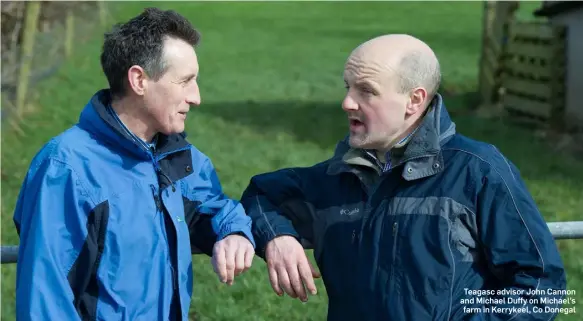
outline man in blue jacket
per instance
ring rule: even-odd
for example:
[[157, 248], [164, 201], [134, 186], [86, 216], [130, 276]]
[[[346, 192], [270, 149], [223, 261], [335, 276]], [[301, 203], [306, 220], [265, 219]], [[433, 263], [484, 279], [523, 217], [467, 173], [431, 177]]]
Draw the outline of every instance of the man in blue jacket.
[[197, 80], [199, 69], [194, 47], [199, 42], [199, 34], [185, 18], [174, 12], [151, 8], [105, 35], [101, 63], [110, 87], [95, 94], [84, 108], [76, 125], [50, 140], [33, 159], [22, 186], [14, 216], [20, 240], [16, 287], [17, 320], [188, 320], [193, 281], [191, 252], [195, 247], [212, 256], [213, 267], [222, 281], [231, 284], [234, 276], [250, 268], [254, 254], [254, 240], [251, 234], [251, 221], [240, 204], [224, 195], [212, 161], [184, 139], [184, 124], [190, 105], [199, 105], [201, 100]]
[[433, 52], [424, 42], [407, 35], [386, 35], [367, 41], [352, 52], [345, 65], [344, 75], [347, 91], [342, 106], [348, 117], [350, 135], [337, 145], [334, 157], [309, 167], [289, 168], [254, 176], [242, 197], [242, 203], [253, 220], [253, 232], [257, 245], [257, 254], [266, 260], [271, 284], [275, 292], [307, 301], [307, 292], [316, 293], [313, 278], [319, 275], [309, 263], [301, 244], [304, 240], [314, 245], [314, 255], [329, 297], [328, 320], [404, 321], [441, 320], [551, 320], [557, 315], [566, 285], [565, 271], [553, 237], [514, 165], [493, 146], [458, 134], [437, 91], [441, 80], [439, 64]]

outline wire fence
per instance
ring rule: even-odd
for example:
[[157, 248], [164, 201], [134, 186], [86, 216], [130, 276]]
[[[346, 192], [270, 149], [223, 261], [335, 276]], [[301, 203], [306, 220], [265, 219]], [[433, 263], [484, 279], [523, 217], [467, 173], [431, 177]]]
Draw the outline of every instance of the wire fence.
[[0, 5], [1, 23], [1, 89], [1, 99], [3, 107], [0, 114], [0, 120], [12, 119], [13, 124], [30, 110], [29, 105], [35, 99], [34, 87], [44, 80], [55, 74], [72, 53], [79, 43], [84, 42], [89, 35], [95, 34], [95, 28], [105, 28], [107, 21], [111, 20], [109, 9], [103, 1], [83, 2], [19, 1], [2, 1]]

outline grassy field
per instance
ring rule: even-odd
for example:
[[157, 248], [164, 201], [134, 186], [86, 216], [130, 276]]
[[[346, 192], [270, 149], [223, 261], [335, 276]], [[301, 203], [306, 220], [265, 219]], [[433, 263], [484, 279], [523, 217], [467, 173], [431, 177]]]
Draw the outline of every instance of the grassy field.
[[[386, 33], [408, 33], [418, 36], [434, 48], [443, 66], [445, 99], [459, 131], [471, 137], [496, 144], [518, 167], [547, 221], [580, 220], [583, 212], [583, 162], [551, 150], [548, 145], [536, 139], [531, 131], [506, 124], [502, 121], [478, 119], [465, 112], [475, 101], [471, 93], [476, 87], [480, 44], [481, 4], [477, 2], [452, 2], [398, 3], [394, 2], [354, 3], [297, 2], [293, 3], [176, 3], [151, 4], [175, 9], [187, 16], [202, 32], [202, 43], [198, 50], [201, 72], [202, 106], [191, 113], [187, 126], [190, 141], [210, 157], [216, 166], [225, 190], [232, 197], [239, 197], [252, 175], [288, 166], [309, 165], [329, 157], [336, 143], [347, 131], [345, 117], [340, 107], [344, 92], [342, 74], [344, 61], [353, 48], [369, 38]], [[76, 122], [80, 111], [94, 91], [107, 86], [99, 65], [101, 34], [87, 35], [88, 42], [76, 46], [74, 55], [53, 78], [41, 84], [35, 91], [35, 109], [21, 125], [24, 135], [18, 134], [4, 124], [2, 131], [2, 193], [1, 216], [2, 244], [17, 244], [18, 240], [12, 221], [12, 213], [19, 188], [31, 158], [48, 139]], [[319, 294], [305, 304], [287, 297], [277, 297], [271, 290], [263, 260], [255, 259], [252, 270], [237, 279], [232, 287], [223, 286], [213, 274], [209, 258], [199, 255], [194, 257], [195, 283], [191, 315], [198, 320], [273, 321], [326, 320], [327, 300], [322, 282], [318, 281]], [[558, 242], [568, 273], [568, 288], [577, 290], [576, 300], [583, 303], [583, 258], [580, 251], [583, 241], [567, 240]], [[15, 265], [2, 265], [2, 320], [14, 320]], [[120, 21], [139, 13], [144, 5], [136, 2], [112, 3], [114, 19]], [[559, 316], [560, 321], [580, 320], [581, 315]]]

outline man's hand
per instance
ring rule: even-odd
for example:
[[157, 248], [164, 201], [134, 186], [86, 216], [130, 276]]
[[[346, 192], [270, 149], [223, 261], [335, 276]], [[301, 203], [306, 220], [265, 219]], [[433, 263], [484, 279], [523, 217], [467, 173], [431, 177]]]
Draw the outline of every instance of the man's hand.
[[267, 244], [265, 255], [268, 268], [270, 281], [273, 289], [279, 296], [283, 295], [282, 288], [291, 298], [298, 298], [305, 303], [308, 299], [305, 286], [313, 296], [317, 293], [313, 278], [319, 278], [320, 274], [314, 268], [310, 263], [301, 244], [293, 237], [288, 235], [283, 235], [272, 240]]
[[248, 270], [251, 266], [255, 251], [250, 241], [246, 238], [240, 235], [229, 235], [214, 245], [213, 252], [212, 263], [214, 272], [218, 275], [220, 281], [229, 285], [233, 284], [234, 277]]

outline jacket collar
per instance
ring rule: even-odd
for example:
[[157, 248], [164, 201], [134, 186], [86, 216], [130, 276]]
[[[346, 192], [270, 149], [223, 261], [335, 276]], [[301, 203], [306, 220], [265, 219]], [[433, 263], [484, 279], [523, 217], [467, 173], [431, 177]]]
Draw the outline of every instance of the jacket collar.
[[155, 154], [150, 150], [132, 134], [125, 129], [121, 123], [117, 120], [115, 115], [108, 111], [108, 107], [111, 103], [111, 94], [109, 89], [102, 89], [93, 95], [90, 100], [81, 113], [79, 120], [79, 126], [92, 134], [95, 138], [104, 143], [112, 146], [122, 152], [128, 153], [140, 159], [151, 159], [155, 158], [159, 159], [171, 153], [188, 148], [190, 144], [185, 139], [186, 135], [185, 133], [169, 135], [158, 134]]
[[[393, 167], [397, 168], [403, 164], [402, 177], [407, 180], [413, 180], [433, 175], [439, 172], [443, 169], [443, 158], [441, 154], [441, 147], [456, 133], [455, 124], [451, 119], [446, 109], [441, 95], [437, 94], [430, 106], [422, 122], [406, 146], [399, 162]], [[327, 171], [330, 176], [344, 172], [352, 172], [361, 177], [362, 166], [373, 168], [379, 175], [383, 174], [381, 170], [375, 162], [368, 156], [364, 150], [351, 148], [348, 144], [348, 137], [346, 137], [337, 144], [334, 157], [331, 160]]]

